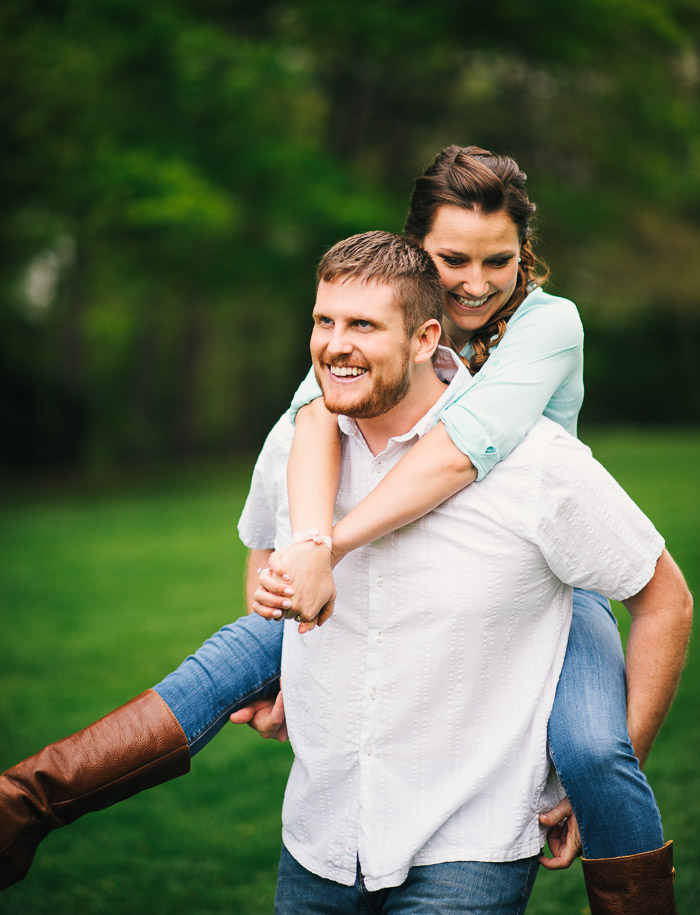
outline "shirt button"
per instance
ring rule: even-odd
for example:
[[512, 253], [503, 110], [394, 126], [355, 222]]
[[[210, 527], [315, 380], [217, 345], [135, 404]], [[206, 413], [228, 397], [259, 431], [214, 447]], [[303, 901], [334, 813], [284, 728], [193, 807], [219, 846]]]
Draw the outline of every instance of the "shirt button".
[[383, 585], [383, 579], [380, 575], [376, 580], [376, 585], [381, 588]]
[[375, 687], [371, 687], [369, 691], [370, 699], [375, 700], [377, 696], [377, 690]]
[[375, 639], [377, 643], [381, 643], [383, 640], [383, 636], [382, 632], [378, 632], [375, 637]]
[[373, 753], [373, 749], [371, 745], [366, 745], [364, 749], [365, 753], [367, 756], [371, 756]]
[[377, 472], [380, 473], [381, 473], [383, 469], [382, 464], [381, 462], [377, 462], [376, 467]]

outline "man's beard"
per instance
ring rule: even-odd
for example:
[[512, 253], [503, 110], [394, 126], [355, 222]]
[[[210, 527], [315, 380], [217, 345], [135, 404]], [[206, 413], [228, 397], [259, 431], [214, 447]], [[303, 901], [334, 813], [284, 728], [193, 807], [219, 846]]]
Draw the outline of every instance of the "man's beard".
[[410, 387], [411, 379], [409, 356], [409, 347], [403, 350], [401, 369], [394, 378], [388, 380], [381, 377], [375, 379], [371, 389], [364, 399], [355, 402], [345, 403], [339, 398], [334, 401], [331, 393], [326, 390], [320, 380], [316, 371], [316, 376], [322, 389], [324, 402], [327, 410], [332, 413], [341, 414], [358, 419], [370, 419], [387, 413], [405, 397]]

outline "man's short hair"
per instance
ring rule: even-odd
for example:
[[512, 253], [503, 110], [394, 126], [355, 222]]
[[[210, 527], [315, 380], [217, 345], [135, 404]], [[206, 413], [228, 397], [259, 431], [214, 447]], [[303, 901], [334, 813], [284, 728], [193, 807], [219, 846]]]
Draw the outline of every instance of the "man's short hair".
[[358, 279], [363, 282], [377, 282], [393, 287], [395, 304], [403, 313], [405, 330], [409, 338], [426, 320], [442, 318], [443, 290], [438, 272], [429, 254], [414, 241], [406, 237], [383, 231], [372, 231], [353, 236], [337, 243], [322, 257], [317, 270], [317, 283], [324, 282], [331, 283], [342, 278]]

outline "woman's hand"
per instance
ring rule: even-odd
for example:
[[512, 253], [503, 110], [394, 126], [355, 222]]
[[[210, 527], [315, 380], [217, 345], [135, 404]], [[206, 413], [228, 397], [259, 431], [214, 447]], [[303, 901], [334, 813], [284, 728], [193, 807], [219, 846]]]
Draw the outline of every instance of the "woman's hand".
[[259, 572], [259, 585], [255, 592], [252, 607], [259, 614], [269, 619], [294, 618], [300, 623], [299, 632], [304, 633], [325, 622], [333, 613], [336, 591], [332, 573], [331, 554], [326, 546], [310, 541], [291, 545], [284, 551], [271, 553], [268, 567]]
[[549, 827], [547, 838], [552, 857], [542, 855], [538, 858], [540, 865], [550, 870], [567, 869], [581, 853], [581, 842], [579, 828], [568, 799], [564, 798], [552, 811], [539, 816], [540, 824]]

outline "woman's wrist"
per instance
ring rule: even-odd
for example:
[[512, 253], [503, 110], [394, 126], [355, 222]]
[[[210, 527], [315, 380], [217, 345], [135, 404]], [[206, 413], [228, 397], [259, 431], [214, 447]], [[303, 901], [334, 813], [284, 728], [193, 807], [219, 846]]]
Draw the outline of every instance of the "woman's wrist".
[[332, 535], [331, 562], [333, 568], [350, 552], [355, 548], [348, 543], [348, 539], [345, 535], [347, 526], [344, 523], [345, 519], [341, 519], [333, 528]]
[[292, 533], [292, 545], [302, 543], [311, 542], [318, 545], [322, 545], [326, 547], [332, 552], [333, 548], [333, 544], [331, 536], [321, 533], [318, 528], [309, 528]]

